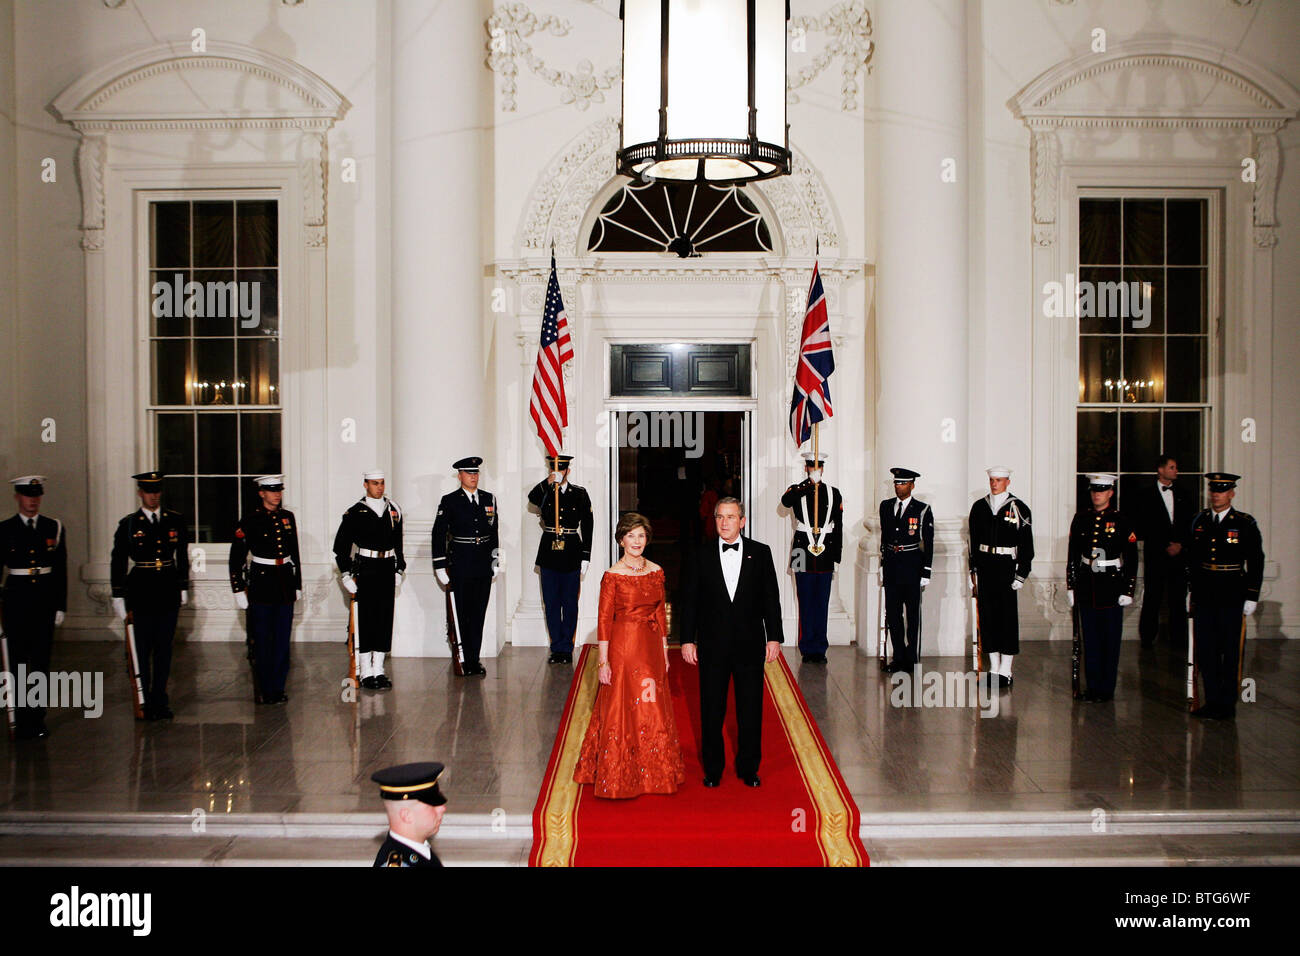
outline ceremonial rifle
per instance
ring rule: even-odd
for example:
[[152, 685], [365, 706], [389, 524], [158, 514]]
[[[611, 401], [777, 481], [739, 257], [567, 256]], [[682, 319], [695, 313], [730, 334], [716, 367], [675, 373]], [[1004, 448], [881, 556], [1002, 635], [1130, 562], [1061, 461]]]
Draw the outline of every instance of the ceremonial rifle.
[[3, 671], [10, 683], [6, 706], [8, 733], [11, 740], [16, 736], [16, 715], [15, 702], [17, 691], [17, 676], [12, 670], [7, 636], [0, 628], [0, 654], [2, 658]]
[[452, 587], [449, 583], [446, 590], [447, 640], [450, 647], [454, 675], [459, 677], [464, 675], [461, 660], [459, 632], [459, 623], [452, 591]]
[[980, 631], [979, 615], [976, 595], [972, 594], [971, 599], [972, 645], [973, 666], [977, 675], [981, 674], [982, 654], [982, 639]]
[[357, 686], [357, 660], [355, 627], [356, 613], [356, 597], [354, 593], [350, 596], [349, 607], [349, 617], [346, 644], [349, 657], [349, 675], [354, 691]]
[[884, 600], [883, 567], [881, 573], [881, 581], [878, 587], [878, 633], [877, 652], [879, 665], [882, 670], [887, 667], [887, 621]]
[[1082, 639], [1078, 608], [1073, 606], [1071, 610], [1072, 624], [1072, 658], [1071, 665], [1072, 697], [1076, 700], [1081, 699], [1080, 678], [1080, 659], [1082, 648]]
[[137, 646], [134, 632], [133, 613], [128, 611], [125, 620], [126, 657], [129, 677], [133, 692], [133, 698], [134, 712], [136, 719], [144, 719], [145, 715], [144, 709], [145, 699], [139, 667]]
[[1189, 613], [1187, 622], [1188, 642], [1188, 651], [1187, 674], [1186, 693], [1189, 704], [1189, 709], [1195, 711], [1199, 706], [1199, 699], [1197, 689], [1197, 671], [1195, 663], [1195, 646], [1194, 619]]

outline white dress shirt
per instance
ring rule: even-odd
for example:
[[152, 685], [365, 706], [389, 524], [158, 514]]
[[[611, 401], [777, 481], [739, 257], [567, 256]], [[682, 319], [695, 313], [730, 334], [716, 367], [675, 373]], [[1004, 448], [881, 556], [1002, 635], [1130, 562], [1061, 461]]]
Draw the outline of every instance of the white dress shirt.
[[894, 510], [895, 517], [899, 518], [909, 505], [911, 500], [910, 495], [908, 497], [896, 500]]
[[151, 510], [142, 506], [140, 510], [146, 520], [155, 525], [160, 519], [160, 513], [161, 509]]
[[1172, 491], [1172, 484], [1168, 485], [1164, 485], [1161, 481], [1157, 480], [1157, 490], [1168, 513], [1171, 524], [1174, 522], [1174, 497]]
[[472, 491], [462, 488], [462, 491], [473, 504], [477, 505], [477, 491]]
[[726, 543], [719, 536], [718, 543], [722, 570], [729, 597], [734, 600], [741, 570], [741, 564], [743, 556], [743, 538], [738, 537], [734, 543], [741, 545], [737, 549], [722, 550]]

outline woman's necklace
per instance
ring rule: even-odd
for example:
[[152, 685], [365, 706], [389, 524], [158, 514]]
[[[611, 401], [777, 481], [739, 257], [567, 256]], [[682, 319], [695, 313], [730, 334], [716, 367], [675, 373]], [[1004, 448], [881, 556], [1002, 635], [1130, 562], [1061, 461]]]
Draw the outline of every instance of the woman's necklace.
[[648, 562], [643, 556], [642, 564], [639, 567], [629, 564], [625, 556], [621, 559], [621, 563], [627, 568], [635, 574], [642, 574], [646, 573]]

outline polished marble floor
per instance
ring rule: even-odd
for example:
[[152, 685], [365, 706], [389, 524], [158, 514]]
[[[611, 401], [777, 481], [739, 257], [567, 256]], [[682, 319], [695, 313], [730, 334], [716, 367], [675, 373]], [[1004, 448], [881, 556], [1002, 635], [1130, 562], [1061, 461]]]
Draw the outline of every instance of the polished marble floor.
[[[76, 642], [56, 645], [55, 669], [104, 673], [106, 700], [102, 716], [91, 720], [69, 709], [50, 712], [50, 736], [41, 742], [0, 742], [0, 817], [12, 822], [31, 812], [119, 815], [126, 813], [342, 814], [378, 812], [370, 773], [393, 763], [434, 759], [449, 765], [444, 785], [454, 814], [504, 814], [520, 826], [535, 801], [572, 675], [571, 667], [547, 665], [544, 648], [507, 648], [483, 680], [457, 680], [444, 660], [391, 660], [392, 692], [362, 692], [355, 703], [343, 700], [346, 659], [341, 645], [295, 645], [286, 706], [260, 707], [251, 702], [248, 668], [239, 644], [179, 644], [170, 687], [176, 720], [144, 725], [133, 721], [118, 643]], [[1240, 705], [1236, 723], [1204, 723], [1188, 718], [1182, 698], [1185, 662], [1163, 648], [1148, 652], [1126, 643], [1116, 701], [1104, 705], [1071, 702], [1068, 645], [1030, 643], [1017, 659], [1014, 688], [998, 695], [998, 715], [984, 718], [977, 707], [894, 707], [887, 675], [853, 648], [832, 648], [829, 666], [802, 665], [794, 651], [786, 650], [804, 695], [867, 822], [923, 814], [916, 820], [999, 812], [1274, 811], [1300, 825], [1300, 642], [1251, 641], [1245, 672], [1256, 680], [1257, 702]], [[925, 662], [926, 670], [959, 671], [966, 661], [944, 657]], [[1294, 834], [1283, 838], [1293, 850], [1300, 846]]]

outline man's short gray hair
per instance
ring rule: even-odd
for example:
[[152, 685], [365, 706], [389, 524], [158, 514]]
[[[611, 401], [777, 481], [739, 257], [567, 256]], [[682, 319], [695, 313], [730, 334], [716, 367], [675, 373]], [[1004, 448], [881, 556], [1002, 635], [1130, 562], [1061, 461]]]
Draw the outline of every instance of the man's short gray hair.
[[741, 518], [745, 518], [745, 509], [743, 504], [738, 498], [729, 496], [721, 498], [716, 502], [715, 509], [715, 516], [717, 512], [717, 509], [724, 505], [732, 504], [737, 506]]

